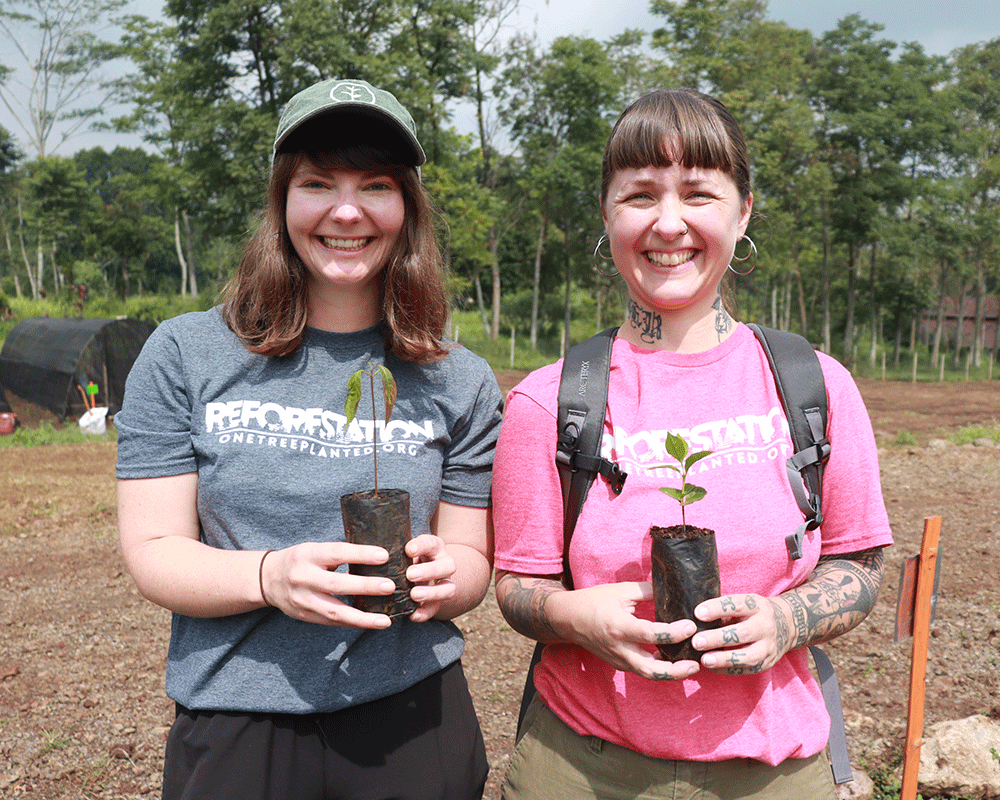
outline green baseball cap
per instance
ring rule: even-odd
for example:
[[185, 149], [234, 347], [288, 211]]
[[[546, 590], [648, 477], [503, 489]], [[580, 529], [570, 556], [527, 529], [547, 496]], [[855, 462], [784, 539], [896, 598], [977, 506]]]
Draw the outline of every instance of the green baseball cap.
[[359, 113], [385, 121], [393, 131], [399, 134], [405, 146], [405, 151], [411, 156], [406, 165], [417, 167], [425, 162], [425, 155], [416, 135], [416, 126], [411, 115], [390, 92], [375, 87], [363, 80], [350, 80], [330, 79], [313, 85], [295, 95], [285, 107], [279, 120], [274, 147], [275, 153], [291, 134], [305, 123], [321, 115], [334, 115]]

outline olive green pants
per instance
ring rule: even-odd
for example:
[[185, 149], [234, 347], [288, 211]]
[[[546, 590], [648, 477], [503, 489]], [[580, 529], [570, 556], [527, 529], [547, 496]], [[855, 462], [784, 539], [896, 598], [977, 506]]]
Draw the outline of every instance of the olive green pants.
[[837, 796], [828, 760], [823, 753], [804, 759], [789, 759], [775, 767], [750, 759], [734, 759], [716, 762], [698, 762], [655, 759], [595, 737], [578, 735], [543, 705], [536, 695], [526, 714], [521, 737], [516, 745], [502, 785], [503, 800], [696, 800], [836, 800]]

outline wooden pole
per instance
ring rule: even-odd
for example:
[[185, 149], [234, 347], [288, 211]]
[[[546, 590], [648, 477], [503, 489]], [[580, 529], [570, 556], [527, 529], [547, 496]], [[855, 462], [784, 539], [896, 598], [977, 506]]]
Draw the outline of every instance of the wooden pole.
[[904, 760], [904, 769], [900, 800], [915, 800], [917, 795], [918, 775], [923, 724], [927, 659], [934, 583], [941, 523], [941, 517], [927, 517], [925, 523], [917, 571], [913, 627], [913, 634], [909, 702]]

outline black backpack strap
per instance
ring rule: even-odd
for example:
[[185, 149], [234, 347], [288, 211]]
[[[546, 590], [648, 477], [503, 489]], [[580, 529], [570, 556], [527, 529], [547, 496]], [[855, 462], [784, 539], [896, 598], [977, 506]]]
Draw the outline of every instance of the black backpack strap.
[[627, 475], [617, 464], [599, 456], [606, 413], [611, 351], [618, 328], [612, 327], [571, 348], [564, 357], [558, 396], [556, 460], [564, 499], [563, 560], [563, 580], [568, 589], [574, 588], [568, 562], [569, 543], [579, 515], [595, 476], [600, 473], [608, 480], [613, 491], [620, 495]]
[[[785, 539], [791, 559], [801, 558], [805, 531], [817, 528], [821, 524], [822, 472], [832, 449], [826, 434], [828, 407], [823, 373], [814, 349], [805, 337], [754, 324], [749, 324], [767, 356], [789, 424], [794, 453], [786, 462], [789, 482], [796, 500], [805, 518], [804, 523]], [[824, 702], [830, 716], [829, 751], [834, 780], [837, 785], [853, 780], [849, 758], [839, 685], [834, 668], [826, 654], [818, 646], [810, 646]]]
[[825, 432], [828, 409], [823, 373], [814, 349], [805, 337], [749, 323], [767, 356], [789, 424], [794, 453], [786, 462], [790, 487], [806, 521], [794, 532], [786, 537], [786, 544], [792, 559], [801, 558], [804, 535], [807, 530], [813, 530], [821, 524], [822, 471], [830, 452], [830, 444]]
[[812, 656], [824, 702], [831, 720], [828, 743], [830, 760], [835, 784], [843, 784], [853, 780], [847, 744], [846, 731], [838, 680], [831, 661], [822, 649], [815, 645], [808, 648]]
[[[612, 346], [618, 329], [614, 326], [569, 349], [564, 358], [558, 396], [556, 461], [559, 472], [564, 508], [563, 551], [563, 581], [568, 589], [574, 588], [569, 563], [569, 543], [582, 507], [596, 475], [601, 474], [608, 480], [614, 493], [620, 494], [627, 476], [617, 464], [601, 457], [600, 448], [606, 411]], [[527, 708], [535, 692], [533, 669], [540, 660], [544, 644], [540, 642], [535, 646], [528, 669], [519, 715], [517, 729], [519, 735]]]

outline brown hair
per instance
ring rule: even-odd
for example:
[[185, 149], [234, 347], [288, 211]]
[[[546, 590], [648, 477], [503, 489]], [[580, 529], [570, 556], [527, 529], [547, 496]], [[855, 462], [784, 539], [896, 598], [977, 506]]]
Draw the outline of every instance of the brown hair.
[[303, 342], [307, 318], [307, 270], [291, 244], [285, 217], [288, 188], [292, 176], [304, 159], [319, 169], [339, 168], [386, 173], [401, 183], [406, 219], [397, 243], [380, 275], [383, 312], [387, 323], [386, 350], [406, 360], [421, 363], [439, 359], [448, 352], [441, 341], [447, 318], [448, 304], [442, 263], [434, 232], [433, 209], [415, 168], [401, 166], [391, 150], [371, 137], [371, 131], [353, 130], [350, 139], [331, 135], [329, 123], [323, 126], [307, 125], [308, 130], [288, 138], [274, 159], [260, 224], [245, 248], [236, 272], [223, 291], [223, 315], [227, 324], [251, 352], [272, 356], [292, 355]]
[[[731, 177], [744, 203], [751, 195], [750, 174], [746, 143], [738, 123], [723, 103], [708, 95], [686, 88], [655, 90], [637, 99], [622, 112], [611, 133], [603, 155], [600, 203], [604, 208], [611, 180], [618, 171], [626, 168], [669, 167], [677, 160], [686, 168], [718, 169]], [[734, 314], [735, 298], [725, 278], [722, 287], [723, 299], [729, 312]]]
[[740, 127], [726, 107], [715, 98], [690, 89], [679, 88], [656, 90], [637, 99], [622, 112], [612, 131], [605, 149], [602, 166], [601, 205], [606, 201], [609, 185], [615, 173], [623, 168], [670, 167], [675, 156], [685, 168], [717, 169], [731, 176], [744, 202], [750, 197], [750, 175], [746, 144]]

